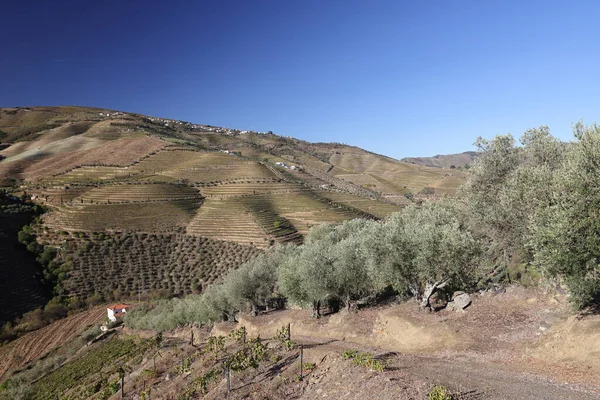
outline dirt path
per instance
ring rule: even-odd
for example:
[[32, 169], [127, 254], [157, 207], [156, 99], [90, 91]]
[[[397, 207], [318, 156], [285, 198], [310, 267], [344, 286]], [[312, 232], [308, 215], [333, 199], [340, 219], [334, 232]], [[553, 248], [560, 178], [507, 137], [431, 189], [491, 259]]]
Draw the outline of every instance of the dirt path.
[[[389, 362], [389, 372], [384, 373], [392, 375], [387, 379], [395, 380], [393, 376], [396, 371], [409, 374], [418, 379], [439, 384], [448, 387], [461, 394], [461, 399], [513, 399], [518, 400], [563, 399], [583, 400], [592, 399], [600, 399], [600, 386], [583, 386], [563, 384], [541, 376], [511, 371], [507, 365], [493, 363], [458, 360], [446, 357], [420, 356], [386, 352], [385, 349], [368, 347], [348, 341], [335, 340], [304, 336], [296, 336], [295, 340], [305, 346], [305, 358], [313, 362], [317, 362], [327, 355], [332, 353], [341, 354], [344, 350], [349, 349], [371, 352], [377, 356], [387, 358]], [[347, 390], [351, 391], [353, 386], [349, 385]]]

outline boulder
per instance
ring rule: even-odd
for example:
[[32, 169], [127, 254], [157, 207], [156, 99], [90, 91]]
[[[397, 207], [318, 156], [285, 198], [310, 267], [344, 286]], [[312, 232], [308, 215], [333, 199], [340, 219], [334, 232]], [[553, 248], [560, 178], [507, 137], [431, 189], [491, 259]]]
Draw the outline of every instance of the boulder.
[[464, 292], [460, 291], [453, 294], [451, 302], [448, 303], [448, 307], [457, 311], [463, 310], [471, 304], [472, 300], [470, 295]]

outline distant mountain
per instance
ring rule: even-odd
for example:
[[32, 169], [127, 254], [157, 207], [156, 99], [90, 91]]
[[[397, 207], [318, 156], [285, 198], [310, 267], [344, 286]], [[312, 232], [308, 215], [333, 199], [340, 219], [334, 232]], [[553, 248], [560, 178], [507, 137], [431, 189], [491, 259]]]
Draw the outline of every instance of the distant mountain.
[[441, 168], [462, 167], [473, 162], [477, 153], [473, 151], [468, 151], [458, 154], [440, 155], [436, 155], [432, 157], [410, 157], [401, 159], [400, 161], [423, 166]]

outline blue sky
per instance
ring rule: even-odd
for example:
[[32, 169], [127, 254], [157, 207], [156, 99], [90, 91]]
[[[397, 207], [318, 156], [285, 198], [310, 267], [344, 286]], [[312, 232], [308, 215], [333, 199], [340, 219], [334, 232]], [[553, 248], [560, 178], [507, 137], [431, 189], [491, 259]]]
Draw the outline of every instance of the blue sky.
[[0, 106], [53, 105], [79, 105], [96, 106], [215, 125], [272, 132], [312, 141], [335, 141], [354, 145], [394, 157], [423, 156], [471, 150], [475, 137], [511, 133], [517, 136], [530, 127], [546, 125], [563, 140], [571, 139], [571, 124], [582, 119], [587, 123], [597, 122], [600, 108], [600, 25], [596, 21], [600, 6], [597, 1], [470, 1], [466, 0], [392, 1], [281, 1], [125, 1], [86, 2], [57, 0], [51, 1], [8, 2], [2, 8], [0, 72]]

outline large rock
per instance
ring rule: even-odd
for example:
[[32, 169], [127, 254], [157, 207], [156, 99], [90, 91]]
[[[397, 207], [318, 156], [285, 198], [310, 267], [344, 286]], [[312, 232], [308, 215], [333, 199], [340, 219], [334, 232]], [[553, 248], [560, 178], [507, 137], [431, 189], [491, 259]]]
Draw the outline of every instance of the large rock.
[[448, 307], [457, 311], [462, 310], [466, 308], [471, 304], [472, 300], [470, 295], [464, 292], [455, 292], [452, 297], [452, 301], [448, 303]]

